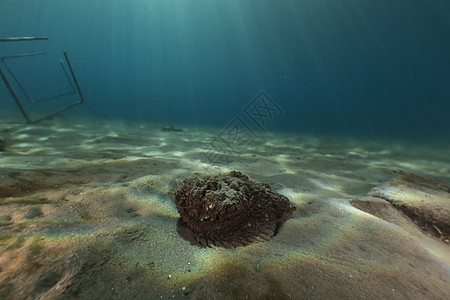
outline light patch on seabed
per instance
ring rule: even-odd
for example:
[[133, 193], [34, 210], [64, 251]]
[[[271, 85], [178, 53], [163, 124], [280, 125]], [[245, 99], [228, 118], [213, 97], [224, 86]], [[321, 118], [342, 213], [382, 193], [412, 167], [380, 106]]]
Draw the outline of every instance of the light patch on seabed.
[[438, 241], [427, 236], [415, 236], [414, 238], [420, 245], [441, 262], [441, 264], [447, 271], [450, 275], [450, 251], [448, 245], [443, 244], [441, 241]]

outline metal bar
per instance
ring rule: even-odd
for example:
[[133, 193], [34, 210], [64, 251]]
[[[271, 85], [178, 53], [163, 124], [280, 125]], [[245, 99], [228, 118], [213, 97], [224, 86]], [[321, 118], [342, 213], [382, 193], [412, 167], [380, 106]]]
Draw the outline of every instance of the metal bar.
[[68, 110], [73, 107], [81, 103], [82, 102], [76, 102], [61, 109], [51, 114], [35, 120], [28, 123], [35, 124], [42, 121], [43, 120], [49, 119], [67, 110]]
[[76, 78], [69, 60], [68, 56], [66, 52], [63, 52], [65, 59], [69, 68], [70, 72], [72, 76], [76, 87], [80, 97], [80, 101], [77, 103], [82, 103], [84, 102], [84, 98], [83, 96], [80, 88]]
[[33, 103], [32, 99], [29, 96], [26, 92], [25, 90], [12, 71], [6, 62], [5, 62], [2, 57], [0, 60], [3, 64], [13, 80], [14, 80], [16, 84], [28, 100], [29, 102]]
[[69, 82], [72, 89], [71, 93], [72, 92], [73, 93], [77, 92], [75, 90], [75, 88], [73, 84], [71, 79], [70, 81], [70, 78], [65, 67], [64, 68], [64, 63], [62, 59], [59, 59], [59, 61], [60, 65], [64, 72], [68, 81]]
[[43, 55], [46, 53], [44, 52], [36, 52], [34, 53], [30, 53], [15, 55], [11, 56], [7, 56], [1, 57], [1, 60], [13, 58], [24, 57], [30, 56]]
[[27, 41], [44, 40], [48, 40], [48, 37], [11, 37], [9, 38], [0, 38], [0, 42], [5, 42], [22, 41]]
[[31, 99], [30, 103], [39, 103], [45, 101], [54, 99], [62, 97], [76, 94], [75, 89], [74, 91], [63, 93], [47, 97], [43, 98], [35, 99], [37, 100]]
[[22, 114], [28, 123], [30, 124], [31, 122], [30, 118], [29, 118], [20, 102], [18, 97], [15, 93], [10, 84], [2, 69], [0, 68], [0, 75], [2, 78], [5, 84], [12, 96], [19, 108]]

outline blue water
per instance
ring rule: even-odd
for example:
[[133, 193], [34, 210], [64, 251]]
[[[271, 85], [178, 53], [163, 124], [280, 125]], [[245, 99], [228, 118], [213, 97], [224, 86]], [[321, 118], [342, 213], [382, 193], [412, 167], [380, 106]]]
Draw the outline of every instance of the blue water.
[[[283, 111], [282, 115], [271, 120], [266, 129], [302, 133], [409, 138], [450, 139], [450, 0], [319, 0], [225, 0], [147, 0], [49, 0], [41, 1], [19, 0], [0, 0], [0, 37], [27, 36], [49, 36], [49, 41], [32, 42], [0, 43], [0, 56], [33, 51], [45, 51], [50, 56], [68, 52], [86, 101], [91, 107], [114, 118], [181, 124], [225, 126], [234, 118], [243, 114], [244, 109], [261, 90], [267, 92]], [[0, 88], [0, 109], [14, 104], [2, 82]], [[33, 93], [45, 94], [50, 87], [40, 88], [41, 84], [34, 84]], [[77, 109], [67, 113], [89, 113], [89, 110]], [[16, 68], [27, 73], [29, 65]], [[37, 80], [31, 75], [28, 81]]]

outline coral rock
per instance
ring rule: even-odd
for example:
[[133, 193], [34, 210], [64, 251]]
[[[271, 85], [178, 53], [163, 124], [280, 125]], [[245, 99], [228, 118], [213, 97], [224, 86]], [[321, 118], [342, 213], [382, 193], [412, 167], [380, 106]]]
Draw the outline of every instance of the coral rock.
[[207, 176], [200, 178], [189, 178], [184, 180], [182, 184], [175, 192], [175, 202], [182, 221], [193, 233], [196, 240], [204, 246], [222, 246], [229, 248], [247, 245], [255, 241], [267, 240], [274, 236], [277, 228], [281, 223], [292, 217], [292, 213], [297, 208], [289, 202], [288, 198], [271, 190], [267, 184], [251, 181], [246, 175], [233, 170], [229, 175]]

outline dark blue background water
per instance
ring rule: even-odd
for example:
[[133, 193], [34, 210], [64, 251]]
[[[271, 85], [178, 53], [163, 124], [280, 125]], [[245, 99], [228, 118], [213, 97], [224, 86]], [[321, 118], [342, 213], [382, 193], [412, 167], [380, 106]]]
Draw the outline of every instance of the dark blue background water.
[[[260, 90], [265, 90], [285, 111], [283, 118], [272, 122], [268, 128], [303, 133], [322, 133], [379, 136], [450, 138], [450, 0], [327, 0], [323, 1], [289, 0], [163, 0], [158, 1], [130, 0], [45, 0], [41, 1], [19, 0], [0, 0], [0, 37], [19, 36], [48, 36], [51, 40], [17, 45], [0, 43], [0, 54], [24, 47], [43, 49], [50, 53], [68, 52], [87, 102], [90, 106], [113, 117], [183, 124], [204, 124], [222, 127], [239, 114]], [[4, 88], [0, 88], [1, 106], [10, 105], [12, 101]]]

